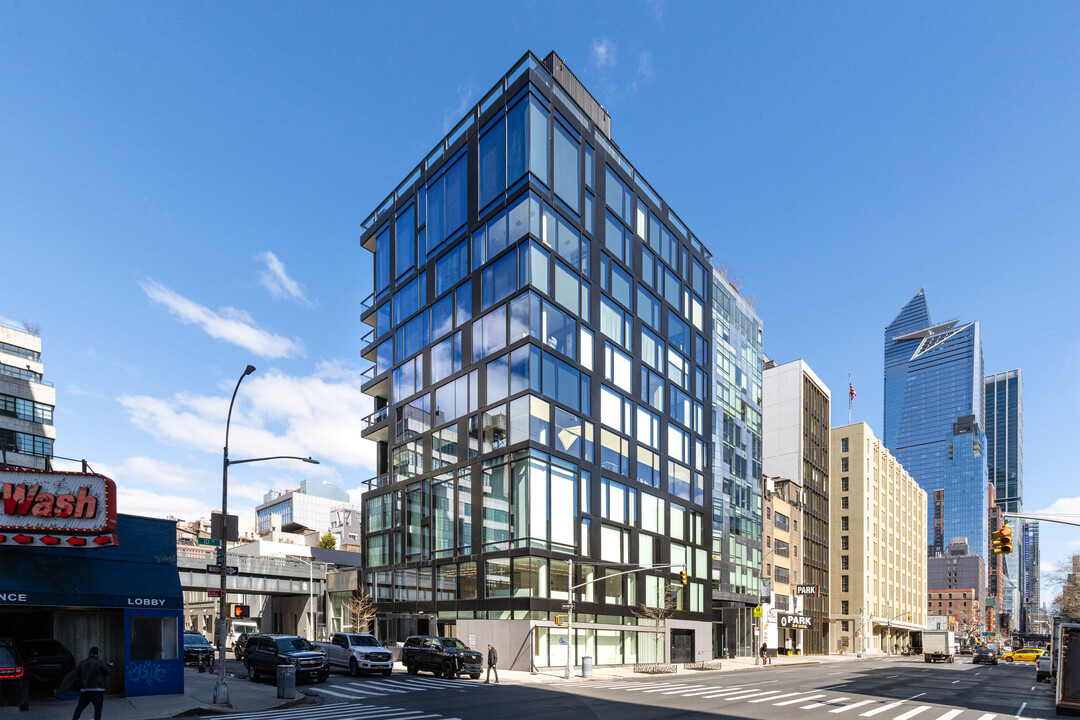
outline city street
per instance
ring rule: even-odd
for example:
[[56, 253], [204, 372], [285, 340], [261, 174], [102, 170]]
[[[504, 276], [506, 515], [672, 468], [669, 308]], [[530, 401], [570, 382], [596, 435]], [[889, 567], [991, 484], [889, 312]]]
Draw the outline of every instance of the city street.
[[654, 719], [726, 716], [751, 720], [781, 720], [794, 712], [807, 720], [1008, 720], [1012, 718], [1049, 718], [1055, 716], [1048, 683], [1035, 683], [1032, 663], [973, 665], [965, 656], [953, 664], [927, 664], [920, 658], [871, 659], [859, 662], [774, 667], [717, 673], [682, 672], [672, 676], [562, 683], [486, 685], [469, 679], [446, 681], [430, 675], [354, 678], [336, 672], [326, 684], [300, 686], [302, 690], [322, 701], [317, 705], [308, 704], [285, 710], [237, 714], [231, 717], [253, 720], [328, 719], [417, 720], [506, 718], [511, 712], [515, 720], [538, 718]]

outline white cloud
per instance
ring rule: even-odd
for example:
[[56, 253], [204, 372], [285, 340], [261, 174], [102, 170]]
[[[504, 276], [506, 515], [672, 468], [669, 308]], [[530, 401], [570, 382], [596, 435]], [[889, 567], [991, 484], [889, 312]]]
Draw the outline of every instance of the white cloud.
[[[121, 513], [153, 517], [165, 517], [170, 515], [177, 518], [190, 521], [202, 518], [209, 519], [212, 508], [216, 510], [217, 504], [213, 508], [197, 497], [174, 495], [165, 495], [140, 488], [118, 486], [117, 499], [117, 510]], [[230, 507], [230, 514], [235, 514], [235, 510]]]
[[592, 62], [599, 68], [604, 68], [616, 65], [617, 46], [606, 38], [601, 38], [592, 41]]
[[1075, 497], [1064, 497], [1056, 500], [1046, 508], [1030, 512], [1035, 515], [1058, 516], [1062, 519], [1074, 521], [1080, 521], [1080, 496]]
[[148, 279], [140, 284], [147, 296], [154, 302], [163, 306], [184, 323], [196, 325], [212, 337], [232, 343], [264, 357], [275, 358], [291, 358], [303, 355], [303, 348], [299, 339], [289, 339], [261, 329], [250, 315], [243, 311], [227, 307], [215, 312], [184, 297], [155, 281]]
[[[359, 391], [363, 380], [357, 371], [340, 363], [322, 362], [313, 375], [296, 377], [274, 370], [247, 379], [236, 399], [230, 433], [230, 456], [239, 458], [281, 455], [311, 456], [320, 461], [372, 472], [375, 465], [374, 445], [361, 439], [361, 419], [372, 411], [372, 399]], [[143, 396], [124, 396], [117, 399], [128, 411], [133, 423], [162, 442], [219, 454], [224, 441], [224, 428], [232, 386], [230, 381], [219, 397], [181, 393], [166, 399]], [[264, 476], [267, 469], [323, 477], [336, 476], [336, 469], [309, 465], [297, 465], [295, 461], [278, 461], [261, 465]], [[247, 495], [256, 499], [254, 487]]]
[[443, 123], [443, 132], [449, 132], [452, 127], [461, 120], [473, 104], [474, 92], [470, 83], [457, 86], [459, 101], [458, 106], [447, 109], [444, 114]]
[[272, 251], [265, 251], [255, 257], [266, 265], [266, 269], [260, 273], [260, 280], [265, 288], [275, 297], [284, 297], [296, 300], [309, 307], [312, 305], [309, 299], [305, 296], [301, 285], [287, 274], [284, 265]]

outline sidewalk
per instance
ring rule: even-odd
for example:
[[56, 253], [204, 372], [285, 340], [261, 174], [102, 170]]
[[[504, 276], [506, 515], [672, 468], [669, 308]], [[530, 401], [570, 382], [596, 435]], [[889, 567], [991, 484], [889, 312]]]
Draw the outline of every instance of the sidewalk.
[[[154, 718], [251, 712], [319, 702], [319, 695], [310, 689], [321, 686], [301, 685], [297, 687], [298, 698], [290, 700], [278, 699], [274, 683], [253, 683], [245, 678], [228, 676], [231, 707], [221, 707], [213, 705], [213, 692], [218, 677], [216, 673], [200, 673], [194, 668], [185, 668], [185, 693], [180, 695], [134, 697], [106, 696], [103, 714], [109, 720], [142, 720]], [[514, 684], [542, 684], [583, 683], [634, 678], [672, 678], [671, 674], [655, 676], [633, 672], [632, 666], [594, 667], [592, 679], [581, 678], [581, 666], [576, 666], [570, 680], [564, 680], [564, 668], [544, 668], [535, 673], [499, 669], [501, 683]], [[703, 678], [717, 673], [767, 671], [788, 666], [862, 661], [852, 655], [774, 657], [767, 666], [755, 666], [753, 656], [720, 660], [721, 670], [685, 670], [680, 664], [676, 675], [682, 678]], [[31, 700], [29, 712], [20, 712], [16, 707], [0, 707], [0, 718], [10, 720], [67, 720], [73, 713], [77, 701], [42, 698]], [[91, 705], [83, 713], [83, 718], [93, 718], [93, 709]], [[885, 657], [877, 654], [866, 659]]]
[[[274, 683], [254, 683], [245, 678], [229, 676], [227, 680], [232, 708], [213, 705], [214, 688], [218, 677], [217, 673], [199, 673], [196, 668], [184, 667], [185, 694], [135, 697], [124, 697], [117, 695], [106, 695], [102, 716], [110, 720], [140, 720], [202, 714], [207, 715], [255, 711], [293, 706], [305, 702], [304, 685], [298, 686], [298, 698], [291, 700], [278, 699]], [[74, 712], [78, 700], [60, 700], [53, 698], [31, 698], [29, 711], [21, 712], [15, 707], [0, 707], [0, 718], [8, 720], [67, 720]], [[93, 705], [82, 711], [83, 720], [93, 718]]]

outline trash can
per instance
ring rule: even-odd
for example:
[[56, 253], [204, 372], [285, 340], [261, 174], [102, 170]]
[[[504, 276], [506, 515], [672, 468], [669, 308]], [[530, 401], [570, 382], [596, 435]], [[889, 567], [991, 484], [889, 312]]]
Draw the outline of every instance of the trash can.
[[277, 668], [277, 698], [292, 699], [296, 697], [296, 670], [294, 665], [279, 665]]
[[582, 678], [591, 678], [593, 675], [593, 658], [590, 656], [582, 656]]

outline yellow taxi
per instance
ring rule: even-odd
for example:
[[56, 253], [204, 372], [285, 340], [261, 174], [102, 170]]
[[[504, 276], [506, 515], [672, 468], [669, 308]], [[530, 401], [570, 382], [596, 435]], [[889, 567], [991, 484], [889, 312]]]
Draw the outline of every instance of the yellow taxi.
[[1043, 649], [1030, 647], [1026, 648], [1020, 648], [1004, 654], [1000, 657], [1007, 662], [1020, 661], [1029, 661], [1034, 662], [1043, 651]]

